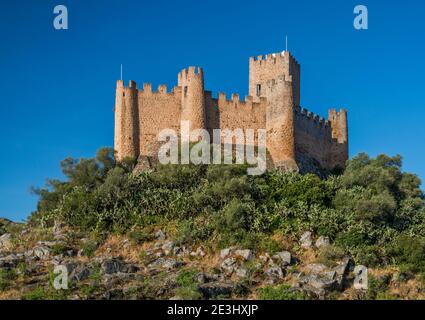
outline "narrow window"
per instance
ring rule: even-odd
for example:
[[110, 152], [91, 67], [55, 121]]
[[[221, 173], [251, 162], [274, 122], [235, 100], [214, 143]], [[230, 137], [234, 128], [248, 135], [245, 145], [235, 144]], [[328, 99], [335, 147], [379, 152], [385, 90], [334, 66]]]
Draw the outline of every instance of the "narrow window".
[[256, 94], [259, 98], [261, 95], [261, 84], [257, 84], [256, 89]]

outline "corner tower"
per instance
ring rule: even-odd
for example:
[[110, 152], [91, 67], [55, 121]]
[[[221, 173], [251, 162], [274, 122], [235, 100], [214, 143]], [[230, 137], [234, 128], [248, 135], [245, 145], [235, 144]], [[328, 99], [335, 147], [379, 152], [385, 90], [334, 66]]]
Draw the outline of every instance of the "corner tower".
[[301, 69], [300, 65], [288, 50], [283, 52], [272, 54], [268, 54], [264, 57], [261, 55], [256, 58], [251, 57], [249, 61], [249, 95], [253, 97], [257, 100], [262, 96], [267, 97], [266, 87], [268, 82], [283, 77], [288, 79], [292, 78], [292, 88], [293, 102], [296, 106], [300, 106], [300, 85]]
[[178, 86], [182, 88], [182, 101], [181, 120], [189, 121], [191, 131], [198, 129], [206, 129], [206, 123], [205, 97], [204, 88], [204, 80], [202, 68], [189, 67], [188, 69], [183, 69], [178, 75]]
[[328, 118], [331, 124], [332, 132], [332, 137], [335, 141], [332, 149], [330, 163], [332, 167], [337, 168], [345, 168], [345, 164], [349, 157], [348, 140], [348, 127], [347, 112], [345, 109], [341, 109], [339, 112], [334, 109], [329, 110]]
[[139, 155], [139, 123], [138, 100], [138, 92], [136, 83], [131, 80], [128, 87], [124, 87], [122, 79], [117, 82], [115, 109], [115, 128], [114, 147], [117, 159], [121, 160], [127, 157], [132, 157], [137, 158]]

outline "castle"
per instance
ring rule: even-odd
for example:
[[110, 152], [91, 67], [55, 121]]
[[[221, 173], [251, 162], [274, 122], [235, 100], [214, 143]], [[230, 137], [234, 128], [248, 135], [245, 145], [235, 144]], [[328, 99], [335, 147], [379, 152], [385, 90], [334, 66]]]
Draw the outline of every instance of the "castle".
[[249, 59], [249, 95], [243, 101], [238, 94], [233, 94], [229, 100], [224, 93], [219, 93], [218, 98], [213, 98], [211, 91], [204, 90], [204, 77], [202, 68], [189, 67], [178, 74], [178, 84], [168, 93], [166, 85], [160, 85], [157, 91], [153, 91], [151, 84], [145, 84], [139, 89], [134, 81], [130, 81], [129, 86], [125, 87], [121, 79], [117, 82], [115, 108], [115, 149], [117, 158], [134, 157], [139, 159], [155, 157], [160, 146], [157, 136], [161, 130], [170, 128], [179, 132], [181, 120], [190, 121], [191, 130], [202, 128], [210, 132], [214, 129], [265, 129], [268, 155], [269, 166], [304, 172], [328, 172], [337, 168], [344, 168], [348, 155], [348, 139], [347, 112], [343, 109], [339, 111], [331, 109], [326, 120], [305, 109], [300, 107], [300, 65], [288, 51]]

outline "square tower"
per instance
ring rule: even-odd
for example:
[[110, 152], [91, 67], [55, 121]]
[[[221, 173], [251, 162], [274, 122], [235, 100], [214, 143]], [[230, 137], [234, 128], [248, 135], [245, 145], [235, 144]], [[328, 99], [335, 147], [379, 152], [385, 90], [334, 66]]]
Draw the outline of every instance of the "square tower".
[[249, 95], [255, 98], [254, 100], [258, 101], [260, 97], [267, 97], [268, 93], [267, 86], [272, 82], [280, 78], [287, 79], [292, 79], [293, 102], [296, 106], [300, 106], [300, 66], [296, 59], [291, 55], [289, 51], [285, 51], [281, 53], [269, 54], [264, 57], [261, 55], [256, 58], [251, 57], [249, 61]]

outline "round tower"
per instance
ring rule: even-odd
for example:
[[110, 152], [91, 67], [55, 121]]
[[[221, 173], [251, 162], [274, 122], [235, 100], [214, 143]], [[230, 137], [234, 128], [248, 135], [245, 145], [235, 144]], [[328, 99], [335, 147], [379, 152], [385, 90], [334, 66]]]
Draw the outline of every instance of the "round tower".
[[267, 82], [267, 104], [266, 118], [267, 140], [267, 146], [275, 166], [283, 168], [287, 170], [299, 170], [298, 166], [296, 162], [295, 145], [295, 128], [293, 90], [293, 85], [290, 77], [282, 76], [278, 79]]
[[335, 141], [334, 140], [331, 156], [331, 163], [332, 167], [337, 167], [344, 168], [345, 164], [349, 157], [348, 140], [348, 127], [347, 112], [345, 109], [341, 109], [338, 113], [334, 108], [329, 111], [329, 116], [328, 118], [331, 124], [332, 130], [332, 137]]
[[115, 122], [114, 125], [114, 146], [115, 154], [117, 159], [121, 159], [122, 149], [122, 113], [124, 101], [124, 94], [125, 96], [124, 90], [123, 81], [118, 79], [116, 89], [116, 95], [114, 113]]
[[181, 120], [189, 121], [191, 131], [198, 129], [206, 129], [205, 99], [204, 94], [204, 84], [203, 71], [201, 68], [189, 67], [188, 70], [184, 69], [179, 75], [179, 84], [182, 88], [182, 107]]
[[[137, 158], [139, 154], [139, 127], [138, 104], [138, 92], [136, 84], [134, 81], [130, 81], [129, 86], [123, 90], [122, 102], [120, 111], [116, 112], [116, 118], [120, 123], [120, 127], [116, 136], [118, 136], [118, 151], [118, 159], [122, 159], [126, 157], [132, 157]], [[117, 96], [117, 103], [120, 102]], [[115, 108], [119, 107], [119, 103]], [[120, 117], [122, 121], [119, 121]], [[119, 139], [120, 135], [121, 139]]]

